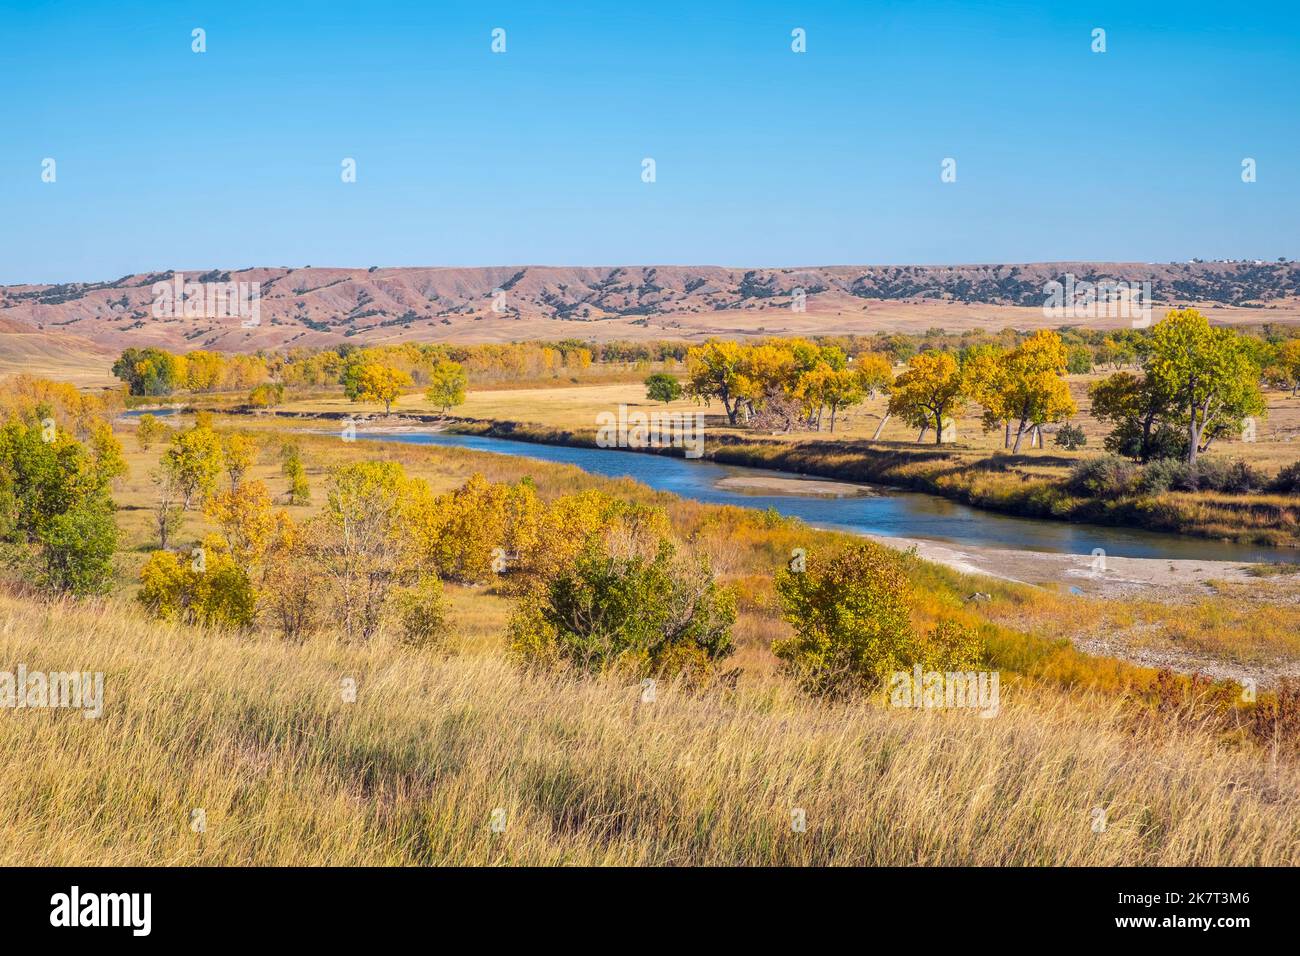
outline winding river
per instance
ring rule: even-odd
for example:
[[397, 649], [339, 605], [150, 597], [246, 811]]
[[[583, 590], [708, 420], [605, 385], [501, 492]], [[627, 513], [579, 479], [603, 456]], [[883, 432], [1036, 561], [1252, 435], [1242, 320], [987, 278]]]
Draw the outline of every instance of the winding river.
[[1124, 557], [1231, 561], [1241, 563], [1300, 562], [1300, 550], [1246, 545], [1141, 530], [1007, 516], [922, 493], [876, 488], [873, 495], [833, 498], [767, 492], [755, 494], [718, 486], [720, 479], [738, 476], [781, 478], [799, 477], [782, 472], [729, 466], [674, 457], [607, 449], [558, 446], [440, 432], [359, 433], [357, 439], [424, 445], [451, 446], [577, 466], [590, 473], [610, 477], [628, 476], [650, 487], [706, 503], [775, 510], [816, 527], [896, 537], [932, 539], [962, 545], [1056, 553], [1088, 555], [1100, 547], [1109, 555]]

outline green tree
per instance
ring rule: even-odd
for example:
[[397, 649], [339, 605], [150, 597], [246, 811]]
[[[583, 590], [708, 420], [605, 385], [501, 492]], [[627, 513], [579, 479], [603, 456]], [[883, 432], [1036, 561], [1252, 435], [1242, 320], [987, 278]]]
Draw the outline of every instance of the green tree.
[[1092, 350], [1082, 345], [1075, 345], [1068, 350], [1066, 369], [1070, 374], [1082, 375], [1092, 372], [1094, 362]]
[[69, 510], [53, 517], [40, 534], [41, 549], [39, 582], [50, 590], [77, 595], [102, 594], [111, 588], [113, 580], [113, 556], [117, 548], [119, 533], [114, 517], [114, 505], [106, 496], [97, 495], [78, 500]]
[[1147, 372], [1164, 391], [1173, 396], [1173, 403], [1188, 439], [1187, 460], [1190, 465], [1219, 435], [1240, 430], [1245, 417], [1264, 414], [1265, 407], [1259, 388], [1260, 371], [1254, 363], [1239, 334], [1230, 329], [1211, 327], [1205, 316], [1195, 309], [1172, 310], [1152, 331], [1149, 353], [1146, 360]]
[[644, 381], [647, 399], [656, 402], [662, 402], [666, 404], [679, 399], [683, 393], [682, 387], [676, 377], [667, 373], [656, 373], [647, 377]]
[[455, 361], [443, 360], [434, 364], [429, 375], [429, 383], [425, 393], [426, 399], [437, 408], [445, 416], [451, 408], [463, 404], [466, 398], [468, 378], [463, 366]]
[[24, 562], [32, 558], [38, 584], [52, 591], [75, 594], [99, 593], [107, 588], [112, 576], [112, 558], [118, 534], [107, 484], [117, 473], [110, 463], [92, 454], [66, 431], [12, 419], [0, 428], [0, 540], [13, 546]]
[[143, 349], [129, 348], [124, 351], [111, 368], [113, 375], [127, 384], [131, 395], [152, 396], [168, 395], [185, 384], [185, 363], [177, 356], [160, 349], [150, 347]]
[[1116, 372], [1092, 385], [1089, 390], [1092, 416], [1099, 421], [1111, 425], [1112, 429], [1103, 442], [1107, 450], [1144, 462], [1157, 458], [1185, 455], [1185, 441], [1167, 423], [1173, 411], [1173, 397], [1156, 377], [1128, 372]]

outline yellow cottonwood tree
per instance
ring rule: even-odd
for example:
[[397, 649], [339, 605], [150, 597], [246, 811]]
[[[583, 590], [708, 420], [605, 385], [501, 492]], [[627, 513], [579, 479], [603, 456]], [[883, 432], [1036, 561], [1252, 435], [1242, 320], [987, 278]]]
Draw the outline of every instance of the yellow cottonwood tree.
[[364, 362], [350, 367], [345, 375], [344, 384], [345, 393], [352, 402], [378, 402], [384, 405], [386, 415], [391, 414], [392, 403], [400, 396], [402, 389], [412, 384], [412, 377], [407, 373], [390, 366], [371, 362]]
[[935, 444], [941, 443], [944, 421], [954, 416], [965, 403], [967, 384], [955, 358], [946, 352], [928, 351], [916, 354], [909, 359], [907, 370], [900, 374], [891, 387], [890, 392], [889, 413], [898, 415], [915, 427], [935, 429]]
[[1016, 423], [1013, 453], [1018, 453], [1024, 436], [1029, 431], [1046, 423], [1061, 421], [1076, 413], [1077, 409], [1064, 378], [1068, 360], [1068, 352], [1059, 335], [1051, 330], [1039, 330], [1001, 357], [999, 373], [983, 383], [981, 401], [988, 415], [1000, 421]]

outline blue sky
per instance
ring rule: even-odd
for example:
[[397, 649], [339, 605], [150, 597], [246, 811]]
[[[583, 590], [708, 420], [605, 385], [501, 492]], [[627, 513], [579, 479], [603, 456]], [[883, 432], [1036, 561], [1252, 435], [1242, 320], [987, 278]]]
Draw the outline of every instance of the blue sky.
[[[706, 3], [437, 3], [63, 3], [2, 1], [0, 9], [0, 282], [98, 280], [150, 269], [288, 265], [687, 264], [778, 265], [1300, 256], [1300, 3], [1222, 3]], [[806, 29], [807, 53], [791, 52], [791, 29]], [[491, 53], [491, 30], [505, 28], [507, 53]], [[956, 159], [957, 182], [940, 182], [941, 161]], [[206, 29], [207, 53], [190, 51], [194, 27]], [[339, 179], [344, 157], [357, 161], [357, 183]], [[1093, 27], [1106, 29], [1106, 53], [1091, 52]], [[45, 157], [57, 161], [55, 183], [40, 181]], [[1240, 180], [1245, 157], [1257, 162], [1257, 182]], [[641, 182], [644, 157], [656, 160], [656, 182]]]

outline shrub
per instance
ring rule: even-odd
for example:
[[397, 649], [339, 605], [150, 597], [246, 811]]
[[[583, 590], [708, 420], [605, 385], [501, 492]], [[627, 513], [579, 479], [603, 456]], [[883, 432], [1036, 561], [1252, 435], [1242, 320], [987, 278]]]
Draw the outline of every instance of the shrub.
[[1203, 489], [1236, 494], [1244, 494], [1264, 488], [1269, 483], [1263, 474], [1242, 460], [1201, 459], [1198, 463], [1198, 481]]
[[396, 599], [396, 607], [399, 625], [400, 639], [403, 643], [417, 647], [429, 647], [439, 642], [445, 634], [447, 603], [443, 595], [442, 583], [436, 575], [429, 574], [421, 577], [417, 583], [398, 592]]
[[1188, 464], [1184, 461], [1173, 459], [1162, 459], [1151, 462], [1143, 468], [1138, 483], [1138, 490], [1144, 494], [1155, 495], [1172, 490], [1194, 490], [1195, 479]]
[[1295, 494], [1300, 492], [1300, 461], [1282, 468], [1278, 474], [1268, 485], [1268, 490], [1278, 493]]
[[141, 572], [141, 588], [136, 598], [157, 617], [184, 623], [243, 629], [251, 624], [255, 616], [255, 595], [247, 574], [226, 554], [216, 549], [205, 549], [203, 563], [187, 558], [183, 561], [172, 551], [154, 551]]
[[1067, 423], [1060, 426], [1055, 437], [1055, 443], [1071, 451], [1075, 450], [1086, 445], [1087, 439], [1081, 427]]
[[1153, 428], [1149, 437], [1144, 440], [1140, 424], [1132, 420], [1124, 420], [1104, 440], [1104, 447], [1109, 451], [1137, 461], [1151, 461], [1165, 459], [1185, 459], [1187, 454], [1187, 436], [1184, 430], [1168, 425], [1159, 425]]
[[1106, 455], [1077, 463], [1067, 480], [1067, 487], [1072, 493], [1089, 497], [1110, 498], [1125, 497], [1133, 492], [1138, 470], [1133, 463], [1115, 455]]
[[649, 555], [646, 547], [627, 551], [608, 542], [590, 542], [572, 566], [549, 581], [543, 598], [523, 603], [508, 626], [512, 653], [531, 663], [566, 662], [588, 671], [620, 669], [638, 676], [650, 674], [665, 676], [686, 672], [697, 678], [707, 675], [715, 662], [732, 652], [731, 631], [736, 615], [733, 594], [717, 586], [707, 560], [682, 553], [667, 539], [660, 538]]
[[1185, 462], [1167, 459], [1153, 462], [1145, 467], [1139, 480], [1139, 488], [1143, 493], [1156, 494], [1166, 491], [1179, 491], [1183, 492], [1210, 491], [1240, 494], [1264, 488], [1269, 484], [1262, 474], [1243, 461], [1204, 458], [1192, 466]]
[[795, 636], [774, 642], [773, 651], [808, 692], [829, 696], [844, 696], [876, 688], [893, 673], [910, 669], [918, 662], [931, 669], [964, 669], [976, 663], [984, 653], [978, 637], [954, 622], [944, 622], [922, 639], [911, 624], [912, 589], [895, 556], [876, 543], [864, 543], [834, 556], [809, 556], [804, 571], [785, 569], [778, 574], [776, 585], [784, 619], [795, 629]]
[[42, 545], [40, 583], [51, 590], [78, 595], [106, 593], [110, 588], [113, 580], [113, 557], [118, 541], [118, 529], [115, 523], [112, 502], [103, 497], [81, 499], [67, 511], [53, 518], [40, 535]]

